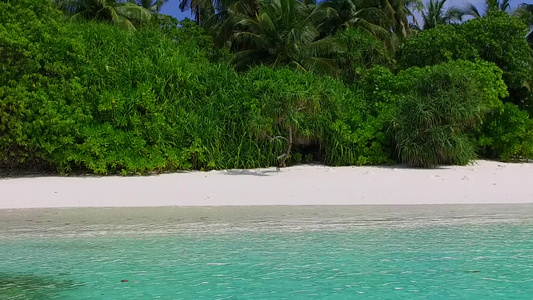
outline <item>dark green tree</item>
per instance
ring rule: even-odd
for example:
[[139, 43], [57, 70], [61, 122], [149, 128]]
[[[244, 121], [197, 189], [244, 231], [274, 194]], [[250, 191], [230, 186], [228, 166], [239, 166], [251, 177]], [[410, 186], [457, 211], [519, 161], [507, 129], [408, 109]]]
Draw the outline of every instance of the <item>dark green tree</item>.
[[347, 82], [357, 82], [361, 76], [366, 70], [376, 66], [383, 66], [390, 69], [394, 69], [395, 65], [395, 61], [392, 52], [388, 50], [383, 42], [367, 31], [357, 28], [349, 28], [337, 33], [336, 37], [346, 50], [339, 58], [339, 65], [341, 69], [343, 79]]
[[514, 11], [514, 15], [521, 19], [525, 23], [530, 26], [533, 26], [533, 4], [527, 4], [523, 3], [519, 8]]
[[162, 7], [165, 3], [169, 1], [170, 0], [128, 0], [131, 2], [135, 3], [144, 8], [158, 15]]
[[412, 66], [423, 66], [439, 64], [450, 60], [461, 59], [473, 60], [480, 59], [494, 63], [503, 70], [503, 78], [510, 89], [519, 90], [524, 86], [524, 82], [533, 76], [533, 69], [532, 52], [525, 38], [527, 31], [527, 26], [518, 19], [503, 12], [491, 12], [486, 16], [468, 21], [458, 26], [442, 26], [422, 32], [405, 43], [399, 54], [399, 64], [401, 68], [408, 68]]
[[72, 16], [73, 19], [82, 18], [89, 20], [98, 20], [111, 22], [116, 25], [126, 30], [135, 30], [136, 26], [133, 24], [140, 25], [147, 24], [150, 22], [152, 15], [149, 10], [134, 3], [115, 0], [53, 0], [53, 2], [56, 6]]
[[481, 59], [494, 63], [503, 70], [503, 78], [510, 89], [517, 90], [523, 88], [525, 80], [530, 80], [533, 76], [533, 54], [525, 38], [527, 34], [527, 27], [519, 20], [504, 12], [490, 12], [486, 17], [474, 19], [461, 26], [461, 31], [470, 44], [476, 47], [478, 53]]
[[212, 2], [211, 0], [180, 0], [179, 7], [181, 11], [185, 11], [186, 9], [190, 9], [192, 14], [194, 15], [194, 18], [198, 25], [203, 26], [205, 19], [208, 19], [215, 14], [216, 8], [216, 2]]
[[414, 17], [414, 11], [419, 11], [423, 10], [424, 6], [422, 0], [380, 0], [380, 6], [384, 11], [387, 16], [390, 23], [390, 27], [392, 31], [399, 40], [402, 41], [410, 35], [412, 31], [410, 23], [408, 18], [411, 17], [416, 26], [417, 24], [416, 20]]
[[325, 10], [329, 9], [328, 17], [322, 25], [322, 29], [326, 34], [331, 35], [341, 29], [356, 28], [360, 28], [367, 31], [380, 38], [390, 38], [390, 31], [387, 27], [390, 23], [377, 1], [359, 0], [327, 0], [322, 3], [320, 7]]
[[510, 0], [485, 0], [485, 7], [484, 12], [480, 12], [476, 5], [469, 3], [460, 11], [463, 16], [471, 16], [475, 18], [479, 18], [486, 14], [490, 12], [497, 12], [499, 11], [504, 12], [508, 12], [510, 9]]
[[501, 78], [501, 71], [493, 64], [484, 62], [480, 63], [475, 63], [463, 61], [455, 61], [444, 64], [422, 68], [413, 68], [400, 72], [397, 76], [397, 89], [405, 94], [400, 100], [391, 123], [391, 136], [394, 141], [398, 157], [401, 162], [416, 167], [432, 167], [445, 164], [452, 164], [465, 165], [475, 158], [475, 141], [468, 136], [486, 113], [501, 106], [500, 97], [506, 96], [506, 87]]
[[460, 21], [462, 17], [461, 11], [455, 7], [450, 7], [446, 10], [443, 8], [447, 0], [431, 0], [422, 15], [424, 23], [423, 28], [425, 30], [437, 27], [439, 25], [444, 25], [452, 23], [456, 21]]
[[243, 70], [259, 64], [269, 65], [274, 67], [287, 65], [303, 71], [313, 71], [337, 76], [339, 71], [333, 56], [344, 50], [335, 39], [330, 37], [320, 37], [320, 33], [316, 25], [317, 21], [324, 18], [324, 10], [318, 9], [316, 5], [300, 1], [288, 0], [274, 0], [266, 2], [261, 2], [259, 13], [255, 17], [244, 16], [236, 22], [236, 26], [231, 42], [231, 46], [234, 53], [234, 61], [237, 69]]

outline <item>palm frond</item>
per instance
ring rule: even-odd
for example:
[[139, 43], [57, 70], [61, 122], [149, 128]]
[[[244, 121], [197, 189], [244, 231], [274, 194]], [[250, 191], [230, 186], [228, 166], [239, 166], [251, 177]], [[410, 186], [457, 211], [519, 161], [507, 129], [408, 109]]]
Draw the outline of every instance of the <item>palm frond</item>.
[[147, 9], [138, 5], [134, 4], [135, 3], [126, 2], [116, 6], [114, 9], [116, 12], [118, 14], [129, 19], [134, 19], [139, 21], [148, 23], [151, 19], [152, 15], [150, 11]]
[[339, 75], [339, 69], [334, 59], [330, 59], [318, 57], [311, 57], [303, 56], [299, 62], [299, 64], [305, 68], [306, 70], [318, 73], [325, 74], [335, 77]]
[[477, 7], [473, 4], [472, 3], [468, 3], [465, 7], [461, 9], [461, 16], [471, 16], [475, 18], [479, 18], [483, 16], [482, 15], [479, 11]]

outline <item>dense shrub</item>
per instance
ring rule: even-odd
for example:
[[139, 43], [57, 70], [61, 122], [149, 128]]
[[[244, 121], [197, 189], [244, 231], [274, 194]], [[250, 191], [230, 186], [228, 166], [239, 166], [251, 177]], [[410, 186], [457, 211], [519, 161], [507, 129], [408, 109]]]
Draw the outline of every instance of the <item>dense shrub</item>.
[[521, 111], [518, 107], [510, 103], [506, 103], [503, 109], [489, 113], [485, 119], [483, 126], [480, 126], [478, 130], [478, 145], [483, 156], [495, 159], [500, 159], [504, 161], [517, 161], [525, 159], [533, 159], [533, 121], [525, 111]]
[[[60, 13], [52, 9], [50, 3], [45, 0], [36, 1], [20, 1], [0, 2], [0, 76], [0, 161], [16, 164], [29, 160], [51, 159], [51, 154], [60, 143], [71, 143], [73, 131], [72, 124], [87, 117], [81, 110], [70, 107], [68, 103], [80, 97], [85, 89], [80, 84], [81, 78], [75, 67], [84, 63], [85, 48], [83, 44], [65, 25]], [[41, 137], [51, 138], [45, 142]]]
[[398, 65], [400, 69], [406, 69], [412, 67], [422, 67], [435, 65], [448, 62], [454, 60], [468, 60], [473, 61], [480, 58], [476, 46], [468, 41], [460, 26], [452, 25], [442, 25], [432, 29], [422, 31], [418, 33], [412, 38], [405, 41], [398, 53]]
[[[2, 61], [2, 83], [0, 87], [1, 114], [0, 123], [0, 161], [5, 165], [17, 166], [26, 163], [46, 162], [65, 172], [78, 169], [101, 173], [121, 171], [125, 174], [157, 170], [247, 168], [271, 166], [282, 162], [293, 163], [308, 154], [319, 160], [334, 164], [377, 163], [382, 159], [359, 159], [383, 149], [351, 139], [347, 150], [339, 151], [328, 146], [339, 143], [333, 124], [339, 118], [353, 118], [353, 130], [366, 129], [365, 103], [339, 81], [309, 73], [261, 68], [237, 75], [229, 65], [209, 63], [207, 50], [198, 46], [198, 40], [202, 41], [201, 33], [190, 34], [194, 42], [188, 42], [179, 31], [172, 33], [153, 28], [128, 33], [107, 24], [67, 22], [43, 0], [35, 2], [38, 8], [24, 6], [26, 0], [15, 6], [2, 3], [4, 10], [0, 50], [9, 58]], [[190, 25], [176, 30], [195, 31]], [[289, 150], [287, 141], [292, 135], [293, 144]]]
[[387, 50], [384, 43], [365, 31], [351, 28], [340, 32], [336, 36], [339, 41], [344, 47], [347, 50], [341, 54], [339, 58], [339, 62], [342, 75], [345, 81], [352, 83], [360, 79], [365, 70], [377, 66], [383, 66], [394, 70], [395, 62], [390, 51]]
[[399, 63], [401, 67], [434, 65], [461, 58], [471, 60], [480, 59], [494, 63], [503, 70], [503, 78], [509, 89], [509, 97], [505, 98], [504, 102], [510, 102], [519, 106], [506, 105], [504, 110], [497, 109], [487, 115], [481, 130], [477, 135], [479, 139], [477, 143], [481, 156], [506, 160], [526, 158], [531, 156], [530, 152], [531, 136], [527, 131], [531, 129], [527, 113], [533, 113], [533, 92], [524, 87], [524, 83], [529, 83], [530, 89], [533, 75], [533, 54], [525, 38], [527, 27], [519, 20], [504, 13], [490, 13], [488, 16], [472, 20], [458, 26], [443, 26], [419, 33], [416, 37], [406, 42], [400, 54]]
[[[390, 69], [381, 66], [377, 66], [368, 70], [360, 69], [360, 80], [351, 87], [358, 98], [346, 98], [346, 100], [355, 99], [362, 99], [362, 101], [342, 101], [339, 105], [343, 108], [341, 117], [332, 125], [333, 137], [328, 148], [332, 155], [327, 158], [328, 163], [339, 165], [355, 165], [390, 163], [392, 155], [391, 146], [386, 135], [386, 130], [390, 121], [392, 111], [397, 103], [398, 91], [392, 88], [397, 81]], [[342, 158], [339, 162], [335, 157]]]
[[[215, 51], [214, 41], [212, 37], [206, 33], [205, 29], [197, 25], [196, 22], [187, 18], [179, 22], [177, 19], [167, 15], [158, 15], [153, 25], [152, 29], [161, 30], [166, 36], [182, 46], [186, 46], [187, 49], [203, 52], [212, 58], [220, 54], [219, 52], [225, 52], [222, 50]], [[226, 50], [228, 56], [227, 61], [229, 62], [231, 58], [228, 50]]]
[[505, 12], [489, 14], [487, 17], [474, 19], [465, 23], [461, 28], [464, 35], [470, 44], [475, 45], [479, 55], [483, 60], [495, 63], [500, 68], [503, 70], [503, 78], [505, 82], [510, 89], [517, 89], [521, 88], [526, 80], [533, 78], [533, 53], [530, 48], [525, 37], [528, 31], [527, 26], [517, 18], [510, 16]]
[[382, 103], [382, 108], [376, 114], [372, 114], [370, 107], [364, 106], [355, 98], [350, 102], [344, 102], [345, 105], [351, 105], [350, 109], [346, 109], [341, 116], [330, 126], [331, 136], [327, 145], [325, 162], [331, 165], [352, 165], [381, 164], [391, 162], [391, 154], [384, 130], [388, 121], [388, 118], [391, 107], [387, 103]]
[[[310, 73], [302, 74], [283, 69], [275, 71], [267, 68], [258, 68], [249, 72], [245, 79], [249, 80], [252, 97], [252, 103], [250, 107], [250, 132], [255, 136], [261, 139], [283, 144], [292, 144], [292, 149], [298, 153], [293, 157], [298, 158], [309, 155], [315, 160], [320, 160], [332, 165], [339, 165], [381, 163], [385, 161], [382, 147], [368, 142], [379, 138], [379, 131], [382, 127], [375, 127], [371, 116], [367, 114], [368, 110], [365, 102], [353, 92], [348, 89], [339, 81], [331, 78], [319, 77]], [[277, 150], [277, 154], [290, 153], [286, 151], [281, 153]], [[362, 136], [363, 130], [366, 137]]]
[[[186, 87], [195, 84], [195, 78], [183, 70], [195, 70], [200, 76], [207, 63], [195, 46], [188, 49], [185, 43], [176, 44], [156, 30], [148, 30], [129, 34], [105, 24], [87, 23], [66, 23], [60, 14], [53, 10], [47, 0], [0, 3], [2, 14], [0, 45], [2, 75], [0, 89], [0, 161], [9, 165], [47, 161], [66, 171], [76, 167], [87, 168], [100, 174], [109, 170], [140, 171], [168, 168], [182, 168], [199, 167], [211, 163], [212, 158], [198, 159], [199, 147], [190, 140], [196, 137], [183, 138], [180, 134], [185, 126], [193, 126], [194, 122], [209, 126], [189, 114], [187, 120], [181, 121], [176, 102], [184, 91], [201, 97], [209, 91], [200, 86]], [[224, 69], [221, 73], [225, 76], [235, 74]]]
[[447, 62], [451, 60], [461, 59], [473, 61], [480, 59], [494, 63], [503, 70], [503, 79], [509, 88], [511, 97], [505, 100], [526, 109], [533, 107], [531, 92], [523, 88], [525, 81], [530, 81], [533, 77], [533, 53], [525, 37], [527, 33], [527, 26], [517, 18], [510, 16], [506, 13], [492, 12], [486, 16], [468, 21], [460, 25], [448, 25], [421, 32], [404, 44], [402, 49], [399, 53], [399, 66], [404, 69], [413, 66], [423, 67]]
[[506, 87], [501, 78], [501, 71], [494, 65], [487, 63], [472, 63], [464, 61], [460, 61], [422, 68], [412, 68], [397, 74], [396, 88], [405, 95], [399, 100], [391, 125], [391, 134], [396, 146], [396, 150], [400, 161], [411, 166], [422, 167], [432, 167], [444, 164], [456, 164], [463, 165], [475, 158], [474, 140], [470, 138], [467, 133], [478, 124], [485, 113], [500, 106], [501, 102], [498, 98], [506, 95]]
[[[447, 63], [430, 67], [406, 69], [395, 75], [391, 70], [394, 61], [384, 52], [383, 44], [360, 31], [349, 30], [339, 35], [348, 49], [344, 56], [349, 86], [339, 80], [309, 72], [261, 67], [237, 74], [224, 60], [224, 55], [213, 52], [212, 39], [193, 23], [186, 21], [178, 28], [174, 19], [161, 19], [158, 27], [126, 32], [108, 24], [68, 21], [45, 0], [0, 1], [0, 167], [25, 167], [33, 165], [49, 165], [63, 172], [79, 170], [99, 173], [120, 172], [127, 174], [180, 169], [203, 169], [250, 168], [293, 164], [301, 161], [317, 160], [332, 165], [354, 165], [387, 163], [394, 159], [416, 166], [456, 163], [463, 164], [473, 157], [474, 141], [472, 129], [487, 111], [492, 111], [483, 127], [477, 127], [478, 144], [484, 154], [511, 159], [525, 158], [530, 156], [531, 122], [527, 115], [511, 106], [503, 108], [499, 97], [506, 96], [501, 70], [489, 63], [455, 62], [447, 60], [466, 57], [440, 54]], [[502, 130], [515, 130], [503, 135]]]

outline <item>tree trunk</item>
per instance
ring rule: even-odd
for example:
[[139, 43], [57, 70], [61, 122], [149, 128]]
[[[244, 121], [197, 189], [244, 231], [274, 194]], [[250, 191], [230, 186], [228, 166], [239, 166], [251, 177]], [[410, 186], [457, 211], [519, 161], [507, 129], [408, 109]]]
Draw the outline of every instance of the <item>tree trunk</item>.
[[195, 14], [196, 22], [198, 26], [201, 26], [201, 22], [200, 17], [201, 19], [200, 7], [198, 4], [196, 7]]
[[259, 12], [259, 1], [257, 0], [251, 0], [252, 2], [251, 7], [252, 13], [252, 17], [257, 16]]

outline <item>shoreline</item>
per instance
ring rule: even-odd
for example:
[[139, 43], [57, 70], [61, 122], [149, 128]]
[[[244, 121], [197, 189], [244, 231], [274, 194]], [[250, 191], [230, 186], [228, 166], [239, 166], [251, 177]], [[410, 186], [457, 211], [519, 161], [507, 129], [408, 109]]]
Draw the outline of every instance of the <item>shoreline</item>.
[[399, 166], [330, 167], [321, 165], [300, 165], [278, 170], [274, 168], [247, 170], [230, 170], [203, 172], [197, 171], [134, 177], [111, 176], [107, 177], [33, 177], [0, 179], [0, 209], [57, 208], [82, 207], [153, 207], [176, 206], [238, 206], [349, 205], [490, 204], [533, 203], [533, 163], [507, 163], [481, 160], [467, 166], [448, 166], [435, 169], [411, 169]]

